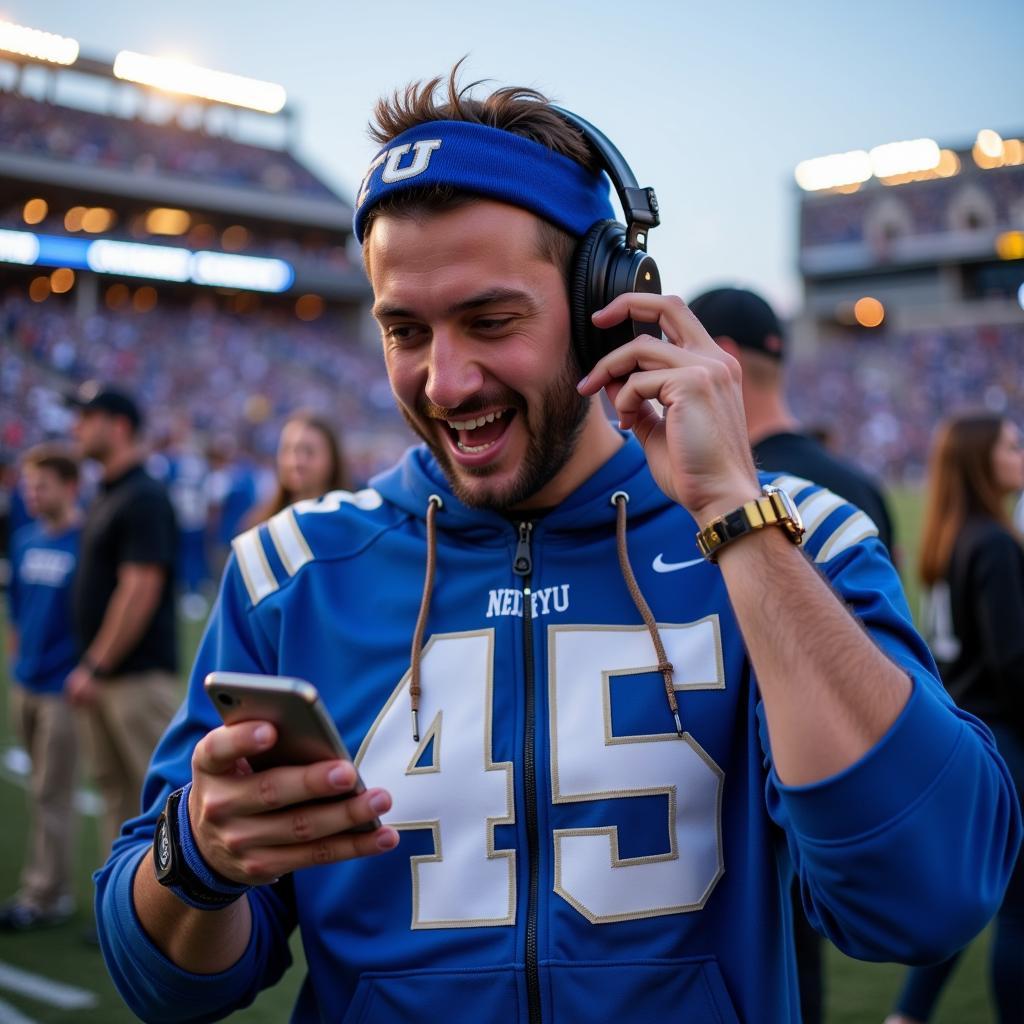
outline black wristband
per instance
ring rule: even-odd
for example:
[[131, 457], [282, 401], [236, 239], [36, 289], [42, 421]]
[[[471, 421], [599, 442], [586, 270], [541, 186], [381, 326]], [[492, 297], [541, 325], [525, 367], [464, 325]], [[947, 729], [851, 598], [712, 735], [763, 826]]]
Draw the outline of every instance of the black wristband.
[[171, 792], [155, 828], [153, 855], [157, 881], [188, 905], [201, 910], [219, 910], [233, 903], [252, 887], [221, 878], [206, 865], [192, 839], [187, 806], [189, 786]]

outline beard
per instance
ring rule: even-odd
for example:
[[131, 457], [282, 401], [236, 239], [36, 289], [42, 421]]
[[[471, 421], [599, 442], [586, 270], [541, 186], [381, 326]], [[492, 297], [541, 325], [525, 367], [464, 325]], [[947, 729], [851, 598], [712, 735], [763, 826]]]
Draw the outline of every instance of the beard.
[[[580, 377], [571, 354], [561, 371], [545, 389], [532, 410], [520, 394], [510, 391], [481, 396], [454, 410], [441, 409], [429, 403], [423, 395], [418, 401], [415, 415], [402, 403], [399, 408], [405, 420], [427, 445], [442, 469], [456, 497], [468, 507], [486, 508], [501, 512], [515, 508], [538, 492], [560, 472], [574, 453], [591, 401], [578, 393], [575, 382]], [[456, 465], [449, 451], [425, 425], [433, 420], [466, 418], [496, 405], [504, 405], [515, 409], [527, 431], [527, 450], [512, 480], [492, 487], [470, 485], [469, 480], [482, 481], [496, 472], [490, 465], [472, 468]]]

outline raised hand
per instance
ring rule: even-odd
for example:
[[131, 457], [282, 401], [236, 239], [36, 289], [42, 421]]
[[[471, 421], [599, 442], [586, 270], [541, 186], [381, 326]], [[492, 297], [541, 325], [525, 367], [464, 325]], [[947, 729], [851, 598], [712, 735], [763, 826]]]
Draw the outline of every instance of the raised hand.
[[[632, 429], [644, 448], [652, 473], [663, 492], [689, 510], [700, 525], [760, 494], [748, 440], [742, 401], [739, 363], [713, 341], [682, 300], [674, 296], [630, 293], [618, 297], [592, 317], [596, 327], [609, 327], [626, 319], [659, 324], [669, 344], [644, 335], [604, 356], [578, 386], [580, 393], [592, 396], [604, 387], [624, 429]], [[663, 414], [651, 403], [655, 400], [663, 406]]]

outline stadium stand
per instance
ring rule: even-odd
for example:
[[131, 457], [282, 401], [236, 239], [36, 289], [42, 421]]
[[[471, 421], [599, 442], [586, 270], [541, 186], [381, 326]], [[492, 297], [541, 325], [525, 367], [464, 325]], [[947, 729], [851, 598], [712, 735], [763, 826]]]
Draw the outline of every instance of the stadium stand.
[[1024, 422], [1024, 375], [1021, 368], [1021, 354], [1024, 350], [1024, 325], [991, 324], [875, 333], [852, 340], [835, 342], [795, 361], [790, 368], [788, 386], [792, 404], [802, 422], [826, 425], [838, 450], [880, 477], [894, 483], [918, 484], [923, 476], [928, 445], [935, 423], [950, 411], [982, 406], [998, 410], [1019, 422]]
[[788, 380], [791, 403], [803, 422], [825, 426], [837, 449], [890, 482], [916, 484], [922, 479], [927, 447], [936, 422], [963, 409], [984, 407], [1020, 421], [1024, 416], [1024, 158], [1024, 141], [983, 129], [974, 145], [941, 151], [939, 169], [816, 188], [801, 180], [799, 252], [805, 306], [792, 323], [792, 361]]
[[230, 138], [184, 128], [172, 123], [155, 123], [80, 110], [12, 93], [0, 93], [0, 139], [4, 148], [88, 166], [123, 169], [142, 175], [165, 174], [278, 193], [294, 193], [332, 200], [335, 194], [287, 151], [254, 146]]
[[147, 313], [105, 309], [81, 319], [70, 302], [56, 296], [35, 304], [14, 287], [0, 301], [0, 335], [5, 356], [0, 377], [0, 453], [12, 455], [30, 443], [66, 432], [68, 419], [60, 397], [82, 379], [115, 380], [138, 395], [149, 416], [154, 437], [166, 430], [172, 416], [185, 413], [202, 437], [234, 432], [258, 455], [269, 455], [274, 449], [283, 419], [299, 404], [330, 415], [341, 427], [355, 475], [361, 480], [391, 461], [411, 440], [395, 410], [380, 354], [346, 340], [344, 324], [329, 312], [314, 323], [302, 323], [285, 307], [239, 314], [222, 311], [210, 296], [198, 296], [189, 304], [158, 307]]

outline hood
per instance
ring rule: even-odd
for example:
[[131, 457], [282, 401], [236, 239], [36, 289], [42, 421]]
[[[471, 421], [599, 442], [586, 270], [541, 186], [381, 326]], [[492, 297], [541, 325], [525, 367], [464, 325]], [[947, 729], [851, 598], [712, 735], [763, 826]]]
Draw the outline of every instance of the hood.
[[[659, 488], [648, 470], [642, 447], [631, 433], [625, 433], [623, 444], [615, 455], [544, 518], [545, 531], [567, 532], [614, 528], [616, 512], [610, 498], [616, 491], [625, 491], [629, 497], [629, 518], [636, 519], [673, 503]], [[441, 468], [426, 446], [420, 445], [408, 450], [396, 466], [374, 478], [369, 482], [385, 499], [405, 512], [421, 520], [425, 519], [430, 495], [437, 494], [444, 504], [437, 517], [438, 530], [508, 534], [509, 519], [493, 510], [468, 507], [455, 497]]]

